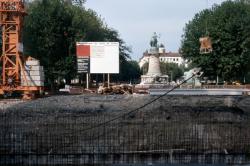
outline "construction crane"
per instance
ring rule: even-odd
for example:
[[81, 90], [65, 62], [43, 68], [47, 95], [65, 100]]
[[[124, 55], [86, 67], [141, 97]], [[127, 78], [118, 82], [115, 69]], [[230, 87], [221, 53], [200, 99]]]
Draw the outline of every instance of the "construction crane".
[[[26, 14], [24, 4], [24, 0], [0, 0], [0, 24], [2, 28], [2, 54], [0, 59], [1, 63], [2, 71], [2, 77], [0, 81], [0, 94], [10, 94], [14, 92], [20, 92], [24, 94], [24, 98], [26, 98], [30, 95], [40, 91], [44, 88], [40, 86], [22, 86], [26, 84], [21, 84], [21, 81], [28, 81], [26, 76], [27, 74], [26, 70], [24, 66], [24, 62], [22, 37], [23, 21]], [[22, 74], [22, 79], [21, 77]]]

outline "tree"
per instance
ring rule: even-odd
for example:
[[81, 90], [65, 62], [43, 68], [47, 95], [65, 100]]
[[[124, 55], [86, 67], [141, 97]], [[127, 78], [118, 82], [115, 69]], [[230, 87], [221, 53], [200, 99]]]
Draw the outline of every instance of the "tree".
[[119, 81], [123, 81], [135, 83], [140, 79], [141, 73], [140, 68], [137, 62], [132, 60], [128, 60], [130, 61], [126, 61], [122, 62], [125, 63], [120, 67], [120, 71], [121, 70], [119, 75], [115, 76], [113, 76], [113, 79]]
[[28, 4], [28, 11], [29, 15], [25, 18], [24, 29], [24, 38], [25, 54], [30, 55], [38, 59], [39, 59], [45, 70], [46, 82], [53, 86], [55, 81], [55, 80], [66, 79], [67, 83], [76, 76], [76, 57], [75, 55], [76, 49], [75, 45], [77, 41], [115, 41], [120, 43], [120, 60], [121, 66], [126, 62], [129, 57], [130, 50], [119, 36], [117, 31], [108, 27], [96, 13], [90, 9], [86, 10], [81, 4], [85, 1], [80, 0], [69, 3], [64, 0], [35, 0]]
[[[231, 81], [237, 79], [243, 79], [248, 67], [248, 63], [250, 62], [250, 5], [243, 0], [238, 0], [236, 1], [227, 1], [223, 3], [219, 6], [214, 6], [213, 8], [202, 11], [200, 13], [196, 14], [192, 21], [187, 24], [185, 28], [185, 32], [183, 36], [181, 50], [183, 57], [187, 59], [197, 66], [202, 67], [203, 71], [204, 71], [206, 76], [214, 77], [219, 76], [226, 80]], [[213, 44], [213, 52], [209, 54], [199, 54], [199, 38], [208, 35], [211, 37]]]
[[68, 36], [70, 28], [72, 24], [72, 16], [69, 11], [69, 7], [65, 5], [63, 1], [57, 0], [49, 1], [51, 0], [38, 0], [29, 4], [28, 13], [30, 14], [25, 18], [24, 29], [24, 33], [25, 55], [31, 55], [39, 60], [44, 67], [46, 77], [51, 85], [53, 85], [55, 79], [59, 77], [64, 77], [70, 73], [73, 73], [73, 68], [68, 71], [63, 67], [73, 63], [73, 58], [69, 58], [69, 41]]
[[146, 62], [146, 64], [145, 62], [141, 68], [141, 73], [144, 75], [146, 75], [148, 71], [149, 62]]
[[175, 81], [184, 75], [184, 66], [178, 66], [178, 64], [174, 63], [161, 62], [160, 65], [162, 74], [170, 76], [169, 77], [171, 81], [171, 78], [174, 82]]
[[71, 1], [73, 4], [81, 6], [84, 4], [85, 0], [68, 0]]
[[[177, 66], [179, 65], [175, 63], [161, 62], [160, 63], [160, 68], [163, 75], [168, 75], [171, 81], [171, 77], [173, 81], [175, 81], [184, 75], [185, 67], [186, 66], [180, 65], [182, 66]], [[148, 71], [148, 67], [149, 63], [148, 62], [144, 64], [141, 69], [141, 73], [143, 73], [143, 75], [146, 75]]]

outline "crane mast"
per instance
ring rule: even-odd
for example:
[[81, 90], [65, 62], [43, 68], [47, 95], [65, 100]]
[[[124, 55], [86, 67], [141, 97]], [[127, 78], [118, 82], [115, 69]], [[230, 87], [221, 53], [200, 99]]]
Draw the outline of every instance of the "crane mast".
[[[2, 78], [0, 84], [0, 93], [7, 93], [15, 91], [37, 91], [41, 89], [41, 87], [31, 86], [21, 86], [21, 73], [25, 76], [25, 70], [23, 62], [23, 55], [22, 33], [24, 16], [26, 15], [24, 4], [24, 0], [0, 0], [0, 22], [2, 29], [2, 55], [0, 59], [2, 66]], [[25, 79], [27, 78], [22, 78]]]
[[2, 84], [3, 86], [7, 86], [14, 87], [19, 85], [20, 83], [20, 68], [22, 65], [21, 61], [22, 53], [22, 45], [21, 36], [23, 20], [25, 14], [23, 2], [19, 0], [5, 1], [1, 0], [0, 3], [0, 23], [2, 26], [2, 55], [1, 59], [3, 63], [2, 70]]

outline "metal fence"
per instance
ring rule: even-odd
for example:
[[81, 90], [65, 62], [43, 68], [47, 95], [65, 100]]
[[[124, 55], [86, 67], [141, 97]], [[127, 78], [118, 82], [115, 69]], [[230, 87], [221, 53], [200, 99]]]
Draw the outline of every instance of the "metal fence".
[[234, 112], [224, 112], [223, 115], [213, 110], [205, 110], [200, 109], [195, 111], [176, 109], [169, 113], [160, 108], [159, 110], [146, 110], [125, 116], [109, 123], [105, 123], [118, 115], [122, 115], [124, 111], [116, 112], [101, 110], [84, 112], [52, 111], [52, 113], [12, 111], [0, 113], [0, 165], [44, 165], [48, 166], [65, 165], [96, 165], [146, 164], [165, 164], [169, 163], [182, 164], [190, 164], [194, 163], [199, 164], [245, 164], [250, 162], [250, 121], [248, 116], [236, 111]]

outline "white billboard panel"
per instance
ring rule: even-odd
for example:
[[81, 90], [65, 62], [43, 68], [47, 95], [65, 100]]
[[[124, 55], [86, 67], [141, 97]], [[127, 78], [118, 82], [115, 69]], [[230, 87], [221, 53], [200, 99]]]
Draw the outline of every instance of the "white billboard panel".
[[96, 73], [94, 74], [101, 73], [119, 73], [119, 43], [117, 42], [82, 42], [77, 44], [89, 45], [90, 47], [90, 73]]

